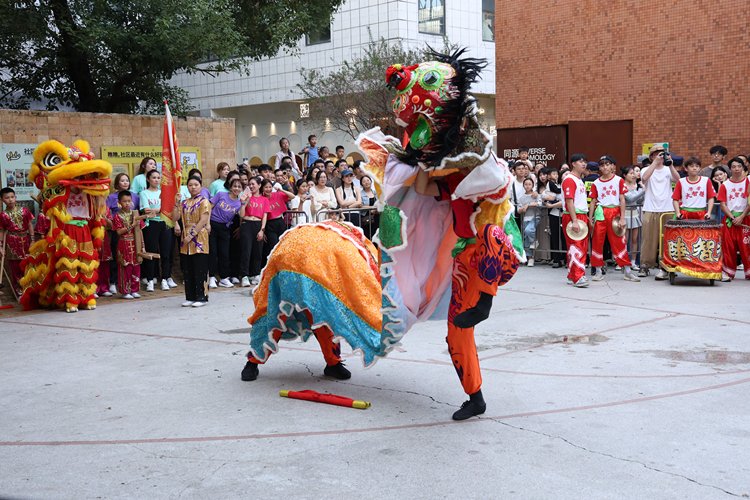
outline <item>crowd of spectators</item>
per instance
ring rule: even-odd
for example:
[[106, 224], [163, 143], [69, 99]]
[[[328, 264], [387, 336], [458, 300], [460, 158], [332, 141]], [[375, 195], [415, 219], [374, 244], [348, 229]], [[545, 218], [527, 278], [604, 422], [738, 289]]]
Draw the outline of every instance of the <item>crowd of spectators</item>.
[[[653, 275], [659, 281], [669, 276], [660, 266], [658, 253], [664, 215], [680, 218], [696, 218], [692, 213], [703, 208], [707, 212], [699, 218], [727, 226], [727, 217], [750, 236], [743, 219], [747, 212], [749, 155], [737, 154], [731, 157], [725, 146], [717, 145], [708, 150], [710, 161], [703, 162], [696, 156], [686, 158], [666, 151], [662, 145], [654, 144], [647, 155], [638, 156], [637, 163], [619, 166], [611, 156], [604, 155], [597, 161], [587, 161], [581, 176], [586, 189], [587, 201], [591, 204], [591, 187], [600, 176], [602, 169], [612, 166], [616, 175], [622, 178], [625, 204], [625, 233], [626, 249], [632, 260], [632, 268], [641, 278]], [[561, 189], [562, 181], [571, 174], [570, 164], [564, 164], [558, 169], [528, 160], [528, 148], [521, 147], [517, 158], [508, 163], [513, 175], [511, 197], [514, 207], [515, 220], [521, 232], [528, 259], [527, 266], [543, 264], [561, 268], [565, 263], [566, 243], [560, 216], [565, 207], [565, 197]], [[738, 261], [747, 268], [746, 260], [750, 254], [750, 237], [738, 237], [737, 245], [722, 243], [724, 249], [722, 281], [729, 281], [734, 277]], [[700, 192], [705, 198], [701, 207], [683, 207], [685, 193], [693, 184], [702, 186]], [[608, 244], [604, 248], [604, 257], [609, 265], [619, 270]]]

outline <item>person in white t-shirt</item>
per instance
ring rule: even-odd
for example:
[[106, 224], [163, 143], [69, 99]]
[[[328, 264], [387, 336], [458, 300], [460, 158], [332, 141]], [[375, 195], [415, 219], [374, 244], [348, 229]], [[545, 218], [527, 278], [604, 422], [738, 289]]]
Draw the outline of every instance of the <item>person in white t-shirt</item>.
[[[645, 187], [643, 210], [642, 243], [641, 250], [641, 267], [638, 276], [643, 278], [650, 275], [649, 269], [657, 269], [659, 244], [663, 220], [667, 218], [664, 214], [674, 215], [672, 200], [672, 182], [678, 182], [680, 178], [668, 153], [661, 144], [654, 144], [650, 149], [649, 157], [651, 164], [641, 172], [641, 177]], [[660, 268], [654, 279], [663, 280], [668, 278], [667, 272]]]
[[750, 193], [750, 182], [747, 176], [747, 167], [740, 158], [736, 157], [729, 161], [731, 177], [721, 184], [717, 198], [721, 205], [721, 209], [726, 216], [721, 232], [722, 260], [722, 281], [727, 282], [732, 280], [735, 276], [737, 268], [737, 253], [739, 253], [744, 269], [746, 279], [750, 279], [750, 229], [747, 225], [747, 216], [750, 211], [748, 203], [748, 197]]
[[[609, 241], [613, 256], [617, 264], [624, 269], [624, 280], [635, 282], [641, 281], [632, 273], [630, 259], [627, 251], [625, 235], [626, 209], [625, 195], [627, 188], [623, 179], [615, 173], [616, 163], [613, 157], [606, 155], [601, 157], [599, 163], [600, 175], [591, 185], [590, 192], [589, 223], [593, 234], [592, 241], [591, 266], [596, 269], [592, 281], [600, 281], [604, 278], [602, 269], [604, 265], [603, 254], [605, 238]], [[622, 236], [616, 235], [613, 225], [616, 217], [620, 217], [617, 223], [622, 231]], [[595, 215], [595, 211], [600, 213], [599, 219]]]
[[586, 194], [586, 189], [581, 177], [586, 167], [586, 157], [581, 154], [575, 154], [571, 156], [570, 173], [563, 178], [562, 189], [564, 196], [564, 203], [565, 209], [562, 220], [562, 225], [566, 240], [568, 250], [567, 254], [568, 268], [568, 283], [580, 288], [588, 287], [589, 283], [585, 276], [585, 263], [588, 250], [588, 237], [579, 240], [573, 239], [569, 236], [566, 228], [572, 223], [572, 233], [582, 232], [588, 223], [588, 206]]

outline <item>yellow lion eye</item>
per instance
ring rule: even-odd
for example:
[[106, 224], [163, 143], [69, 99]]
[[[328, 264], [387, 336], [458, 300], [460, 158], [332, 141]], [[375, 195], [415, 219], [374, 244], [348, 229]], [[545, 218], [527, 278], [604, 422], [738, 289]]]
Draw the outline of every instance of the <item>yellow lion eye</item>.
[[62, 162], [62, 158], [57, 154], [53, 152], [49, 152], [51, 153], [47, 153], [42, 161], [42, 165], [47, 168], [53, 168]]

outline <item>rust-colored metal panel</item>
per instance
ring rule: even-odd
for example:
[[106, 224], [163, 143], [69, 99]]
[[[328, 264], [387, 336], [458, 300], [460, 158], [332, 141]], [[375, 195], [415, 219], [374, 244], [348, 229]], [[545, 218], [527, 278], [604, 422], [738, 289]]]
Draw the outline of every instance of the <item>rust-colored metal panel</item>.
[[497, 141], [498, 155], [508, 160], [516, 158], [518, 154], [518, 148], [525, 146], [530, 149], [529, 158], [533, 163], [541, 163], [550, 167], [558, 168], [567, 161], [566, 145], [567, 141], [567, 128], [564, 124], [563, 125], [549, 126], [502, 129], [497, 129]]
[[570, 154], [581, 153], [585, 154], [590, 161], [596, 161], [605, 154], [612, 156], [616, 159], [618, 167], [622, 167], [634, 163], [632, 155], [633, 149], [633, 120], [620, 120], [618, 121], [572, 121], [568, 123], [568, 150]]

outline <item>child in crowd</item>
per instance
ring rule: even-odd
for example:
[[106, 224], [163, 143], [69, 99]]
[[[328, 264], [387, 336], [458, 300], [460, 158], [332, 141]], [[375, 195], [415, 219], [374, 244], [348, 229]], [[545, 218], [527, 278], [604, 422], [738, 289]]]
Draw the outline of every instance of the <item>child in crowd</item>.
[[640, 255], [638, 251], [638, 244], [640, 236], [640, 229], [642, 225], [642, 219], [639, 207], [643, 202], [645, 194], [644, 188], [637, 176], [637, 166], [632, 165], [623, 167], [622, 173], [625, 183], [626, 190], [625, 194], [626, 208], [626, 240], [628, 243], [628, 252], [633, 260], [631, 266], [634, 271], [640, 270], [637, 265], [640, 261]]
[[737, 267], [737, 253], [739, 253], [745, 272], [745, 279], [750, 279], [750, 229], [746, 224], [747, 216], [750, 209], [748, 202], [748, 196], [750, 192], [750, 182], [747, 176], [747, 167], [740, 159], [735, 157], [729, 163], [731, 177], [721, 184], [717, 198], [721, 204], [721, 210], [726, 216], [721, 233], [722, 259], [722, 282], [728, 282], [735, 278]]
[[308, 145], [304, 147], [300, 153], [305, 159], [305, 169], [308, 169], [319, 157], [317, 147], [317, 136], [313, 134], [308, 136]]
[[518, 213], [523, 217], [523, 238], [524, 248], [528, 257], [527, 265], [530, 267], [534, 266], [533, 252], [536, 247], [536, 227], [540, 217], [540, 213], [539, 209], [541, 200], [538, 194], [534, 190], [534, 180], [528, 177], [522, 182], [524, 193], [517, 197], [518, 209]]
[[[11, 284], [18, 297], [22, 291], [18, 282], [23, 276], [20, 262], [29, 254], [29, 249], [34, 237], [34, 231], [32, 223], [34, 216], [28, 208], [17, 205], [16, 195], [14, 190], [8, 186], [0, 190], [0, 196], [5, 206], [5, 210], [0, 213], [0, 254], [8, 263]], [[0, 281], [4, 277], [0, 276]]]
[[[593, 235], [590, 261], [592, 268], [596, 269], [591, 281], [599, 281], [603, 280], [604, 252], [605, 239], [609, 241], [612, 250], [612, 254], [618, 266], [624, 268], [624, 280], [635, 282], [641, 281], [632, 272], [630, 259], [627, 252], [625, 235], [626, 223], [625, 181], [615, 173], [616, 161], [610, 156], [605, 155], [600, 159], [599, 168], [600, 176], [592, 182], [590, 190], [590, 202], [588, 216]], [[601, 212], [599, 216], [595, 217], [596, 208], [601, 206]], [[615, 232], [614, 223], [619, 227], [620, 235]]]
[[112, 218], [112, 228], [118, 235], [116, 258], [118, 265], [118, 289], [124, 299], [139, 298], [140, 273], [139, 254], [143, 249], [137, 247], [143, 243], [136, 236], [136, 232], [143, 230], [145, 215], [139, 215], [133, 208], [132, 194], [126, 190], [122, 190], [117, 193], [119, 210]]
[[676, 217], [679, 219], [698, 220], [710, 220], [713, 209], [714, 201], [716, 194], [711, 180], [707, 177], [700, 176], [701, 167], [701, 163], [699, 159], [695, 157], [690, 157], [685, 164], [687, 176], [681, 178], [676, 184], [672, 196]]

